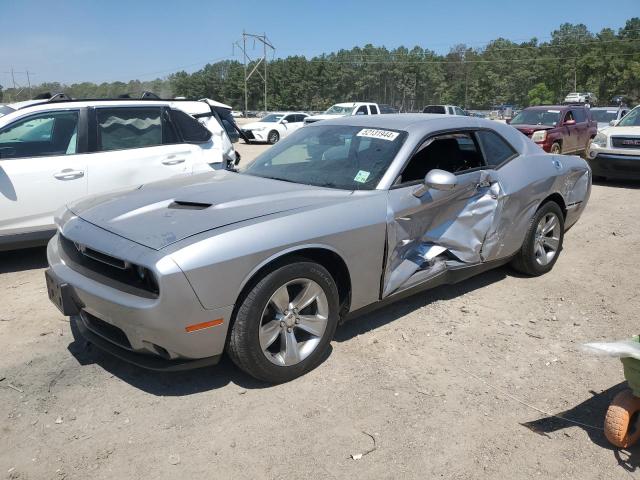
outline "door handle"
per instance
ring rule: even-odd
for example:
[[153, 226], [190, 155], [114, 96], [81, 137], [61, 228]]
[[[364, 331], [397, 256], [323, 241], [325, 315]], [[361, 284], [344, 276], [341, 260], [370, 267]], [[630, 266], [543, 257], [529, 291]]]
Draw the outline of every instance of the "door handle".
[[59, 180], [70, 180], [80, 178], [84, 176], [84, 171], [69, 169], [63, 169], [63, 170], [53, 175], [55, 176], [53, 177]]
[[167, 159], [162, 162], [163, 165], [167, 165], [168, 166], [180, 164], [185, 162], [185, 159]]

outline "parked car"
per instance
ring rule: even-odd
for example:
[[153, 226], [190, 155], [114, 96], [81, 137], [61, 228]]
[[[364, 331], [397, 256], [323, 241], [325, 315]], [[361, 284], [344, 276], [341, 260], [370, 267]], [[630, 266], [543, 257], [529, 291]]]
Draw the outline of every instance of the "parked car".
[[304, 127], [264, 152], [242, 173], [219, 171], [164, 181], [71, 203], [57, 215], [58, 233], [48, 246], [47, 284], [50, 298], [89, 342], [125, 360], [153, 369], [177, 369], [216, 363], [225, 350], [239, 367], [260, 380], [281, 383], [303, 374], [322, 362], [339, 321], [420, 290], [458, 281], [507, 262], [528, 276], [549, 273], [560, 255], [565, 231], [577, 221], [586, 206], [591, 186], [589, 166], [581, 158], [546, 156], [532, 141], [505, 124], [475, 118], [403, 114], [344, 117]]
[[558, 154], [574, 153], [587, 151], [590, 143], [597, 133], [597, 124], [591, 117], [589, 108], [583, 105], [563, 105], [559, 106], [538, 106], [526, 108], [517, 114], [509, 123], [530, 138], [547, 152]]
[[467, 113], [461, 108], [457, 106], [451, 105], [429, 105], [424, 107], [423, 113], [435, 114], [450, 115], [454, 115], [467, 116]]
[[247, 143], [252, 141], [265, 142], [271, 144], [275, 144], [281, 139], [286, 137], [304, 125], [304, 121], [309, 115], [299, 112], [276, 112], [267, 115], [256, 122], [243, 125], [242, 131], [246, 138]]
[[592, 118], [597, 122], [598, 131], [608, 128], [611, 124], [618, 121], [628, 113], [629, 108], [622, 106], [613, 106], [609, 107], [592, 107], [590, 110]]
[[347, 103], [339, 103], [332, 106], [323, 113], [324, 114], [307, 116], [304, 121], [305, 124], [308, 124], [323, 120], [339, 118], [343, 116], [362, 115], [372, 115], [381, 113], [379, 107], [376, 103], [360, 102], [351, 102]]
[[579, 103], [594, 104], [597, 100], [596, 96], [590, 92], [571, 92], [565, 97], [564, 102], [566, 104]]
[[216, 133], [211, 132], [187, 113], [212, 117], [211, 109], [206, 103], [194, 101], [119, 100], [80, 101], [56, 99], [18, 107], [0, 118], [0, 251], [41, 244], [54, 234], [53, 213], [67, 203], [87, 195], [168, 178], [172, 176], [223, 168], [236, 161], [229, 138], [224, 142], [214, 140], [227, 136], [214, 118], [206, 124]]
[[637, 106], [614, 125], [599, 132], [593, 140], [589, 149], [588, 161], [592, 169], [593, 177], [640, 180], [640, 106]]

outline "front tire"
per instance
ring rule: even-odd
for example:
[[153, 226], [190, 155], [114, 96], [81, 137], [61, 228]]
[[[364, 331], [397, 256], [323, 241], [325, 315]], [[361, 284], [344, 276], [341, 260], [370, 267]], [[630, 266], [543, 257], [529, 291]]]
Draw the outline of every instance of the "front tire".
[[564, 233], [564, 215], [558, 204], [553, 201], [549, 201], [541, 206], [533, 217], [521, 248], [510, 264], [517, 270], [527, 275], [538, 276], [549, 272], [555, 264], [562, 248]]
[[559, 142], [554, 142], [551, 147], [550, 152], [551, 154], [555, 154], [559, 155], [562, 153], [562, 149], [561, 146]]
[[251, 376], [270, 383], [281, 383], [289, 381], [315, 368], [323, 359], [335, 332], [339, 315], [339, 299], [336, 284], [328, 271], [320, 265], [303, 259], [283, 265], [264, 275], [241, 300], [230, 335], [227, 351], [236, 365]]
[[267, 140], [269, 144], [274, 144], [278, 142], [280, 138], [279, 132], [275, 131], [277, 130], [271, 130], [268, 135]]

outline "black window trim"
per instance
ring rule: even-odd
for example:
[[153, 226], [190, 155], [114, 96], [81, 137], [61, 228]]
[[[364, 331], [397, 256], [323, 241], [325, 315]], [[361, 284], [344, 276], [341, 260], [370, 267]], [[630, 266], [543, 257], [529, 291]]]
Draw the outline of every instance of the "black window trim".
[[[193, 116], [179, 109], [166, 107], [169, 113], [168, 117], [173, 128], [177, 135], [177, 137], [180, 141], [181, 144], [188, 144], [199, 145], [208, 143], [212, 140], [213, 134]], [[179, 112], [187, 116], [192, 118], [199, 126], [207, 131], [209, 135], [207, 139], [202, 141], [191, 141], [185, 140], [184, 136], [179, 124], [173, 119], [174, 112]], [[212, 116], [214, 115], [201, 115], [200, 118], [207, 116]], [[222, 125], [222, 129], [226, 132], [224, 125]]]
[[[487, 169], [496, 170], [508, 163], [512, 160], [520, 155], [518, 151], [513, 147], [513, 145], [498, 132], [490, 128], [478, 128], [474, 130], [474, 137], [476, 137], [478, 145], [480, 146], [480, 151], [485, 163]], [[495, 165], [489, 165], [487, 161], [487, 156], [482, 145], [482, 143], [476, 134], [481, 131], [487, 131], [492, 133], [498, 136], [513, 152], [511, 156], [507, 157], [504, 161], [499, 164]]]
[[66, 157], [72, 157], [76, 155], [88, 153], [87, 124], [87, 107], [70, 107], [66, 108], [58, 108], [47, 110], [41, 110], [33, 112], [17, 117], [0, 129], [1, 132], [15, 124], [18, 121], [27, 120], [32, 117], [39, 116], [43, 114], [62, 112], [78, 112], [77, 125], [76, 152], [71, 154], [59, 155], [51, 154], [21, 157], [0, 157], [0, 161], [18, 160], [65, 156]]
[[[416, 145], [401, 167], [400, 172], [388, 190], [416, 186], [422, 184], [425, 180], [414, 180], [410, 182], [399, 183], [395, 183], [402, 174], [415, 154], [417, 154], [420, 148], [426, 141], [439, 136], [456, 133], [469, 133], [480, 153], [484, 164], [482, 167], [478, 167], [454, 173], [456, 176], [480, 170], [498, 170], [518, 156], [520, 156], [519, 152], [501, 134], [495, 130], [487, 127], [461, 127], [463, 128], [445, 129], [429, 133], [422, 138]], [[476, 135], [477, 131], [489, 131], [499, 136], [507, 145], [513, 149], [514, 154], [498, 165], [493, 166], [487, 164], [485, 153]]]

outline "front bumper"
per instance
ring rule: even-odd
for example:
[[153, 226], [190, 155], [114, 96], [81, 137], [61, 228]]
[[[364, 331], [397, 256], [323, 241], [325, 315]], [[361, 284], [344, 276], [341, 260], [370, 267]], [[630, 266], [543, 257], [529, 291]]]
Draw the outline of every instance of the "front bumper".
[[595, 177], [602, 177], [620, 179], [640, 180], [640, 156], [636, 155], [629, 155], [615, 154], [600, 152], [596, 152], [592, 150], [587, 160]]
[[264, 130], [242, 130], [245, 136], [248, 140], [253, 141], [265, 142], [267, 141], [268, 133], [266, 129]]
[[[232, 312], [232, 306], [206, 310], [199, 301], [185, 275], [173, 261], [152, 250], [125, 240], [79, 219], [82, 226], [64, 234], [77, 236], [70, 240], [81, 243], [86, 238], [97, 239], [100, 234], [100, 245], [92, 244], [103, 252], [108, 244], [114, 249], [105, 253], [122, 256], [125, 251], [129, 260], [144, 264], [155, 272], [159, 287], [159, 294], [145, 296], [133, 289], [128, 291], [121, 285], [75, 264], [65, 251], [57, 234], [50, 242], [47, 249], [49, 286], [52, 282], [60, 286], [58, 291], [65, 296], [57, 305], [65, 304], [66, 309], [63, 313], [71, 317], [78, 326], [80, 332], [99, 347], [122, 359], [147, 368], [167, 370], [193, 367], [214, 363], [223, 352], [226, 338], [227, 329]], [[221, 324], [193, 331], [187, 331], [187, 327], [210, 322], [215, 319], [223, 319]]]

